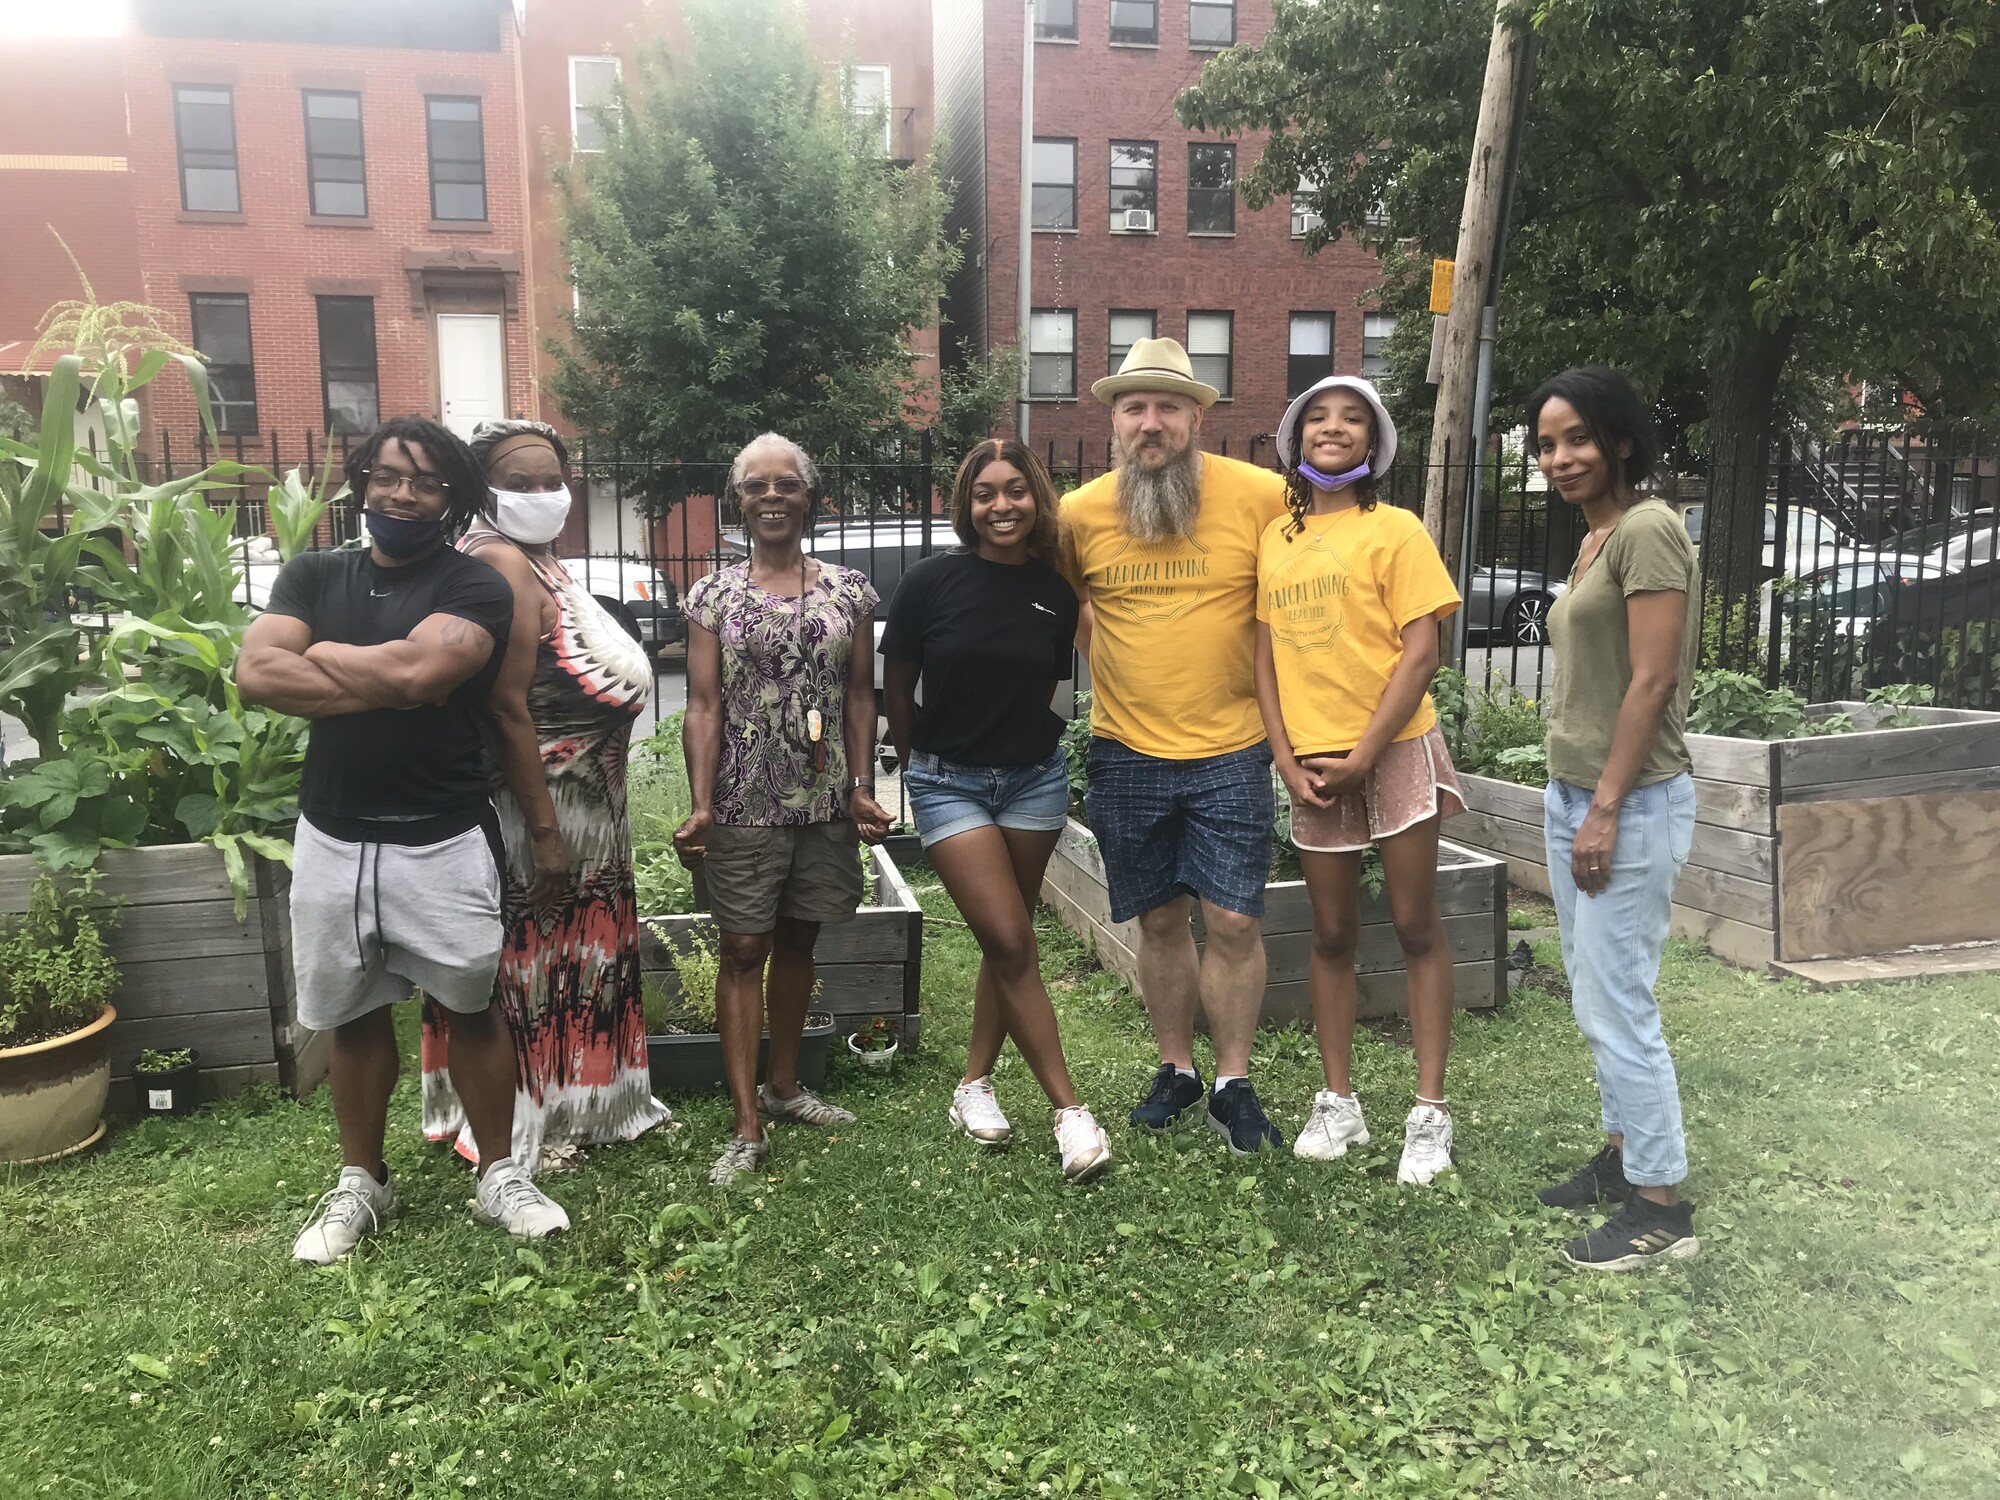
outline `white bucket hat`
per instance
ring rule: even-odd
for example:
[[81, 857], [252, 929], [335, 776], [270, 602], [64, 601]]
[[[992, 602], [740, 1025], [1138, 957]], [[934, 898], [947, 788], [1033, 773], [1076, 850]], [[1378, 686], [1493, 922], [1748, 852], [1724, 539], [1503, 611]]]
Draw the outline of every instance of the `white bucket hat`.
[[1393, 462], [1397, 448], [1396, 426], [1374, 385], [1363, 377], [1347, 375], [1334, 375], [1321, 379], [1293, 400], [1288, 406], [1278, 427], [1276, 445], [1281, 464], [1288, 470], [1293, 468], [1297, 458], [1294, 449], [1299, 424], [1306, 410], [1317, 396], [1333, 389], [1351, 390], [1362, 398], [1372, 410], [1376, 428], [1376, 446], [1368, 460], [1372, 476], [1378, 477], [1387, 472]]

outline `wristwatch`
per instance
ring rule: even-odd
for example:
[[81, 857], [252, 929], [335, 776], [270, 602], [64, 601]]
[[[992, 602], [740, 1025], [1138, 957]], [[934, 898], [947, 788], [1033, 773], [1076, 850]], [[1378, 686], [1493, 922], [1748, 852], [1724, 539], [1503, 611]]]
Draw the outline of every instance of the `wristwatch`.
[[876, 783], [870, 778], [855, 777], [850, 780], [848, 787], [850, 795], [855, 791], [866, 789], [872, 792]]

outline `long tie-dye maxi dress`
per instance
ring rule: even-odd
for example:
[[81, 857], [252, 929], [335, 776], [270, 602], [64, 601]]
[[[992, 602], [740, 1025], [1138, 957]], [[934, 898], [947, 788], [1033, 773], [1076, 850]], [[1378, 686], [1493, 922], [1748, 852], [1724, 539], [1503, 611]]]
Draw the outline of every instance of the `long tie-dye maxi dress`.
[[[531, 1174], [541, 1167], [545, 1147], [564, 1155], [573, 1148], [631, 1139], [672, 1117], [652, 1095], [643, 1021], [638, 928], [626, 794], [626, 767], [631, 731], [652, 687], [651, 667], [642, 649], [558, 561], [529, 552], [527, 556], [557, 604], [556, 627], [540, 645], [527, 700], [574, 882], [569, 901], [540, 915], [527, 908], [533, 873], [531, 841], [523, 814], [491, 754], [493, 792], [508, 856], [502, 913], [507, 932], [495, 991], [516, 1043], [517, 1086], [513, 1128], [513, 1158]], [[478, 1153], [448, 1074], [445, 1033], [427, 1001], [422, 1036], [423, 1130], [431, 1140], [455, 1139], [458, 1153], [476, 1162]], [[512, 544], [474, 536], [487, 546]]]

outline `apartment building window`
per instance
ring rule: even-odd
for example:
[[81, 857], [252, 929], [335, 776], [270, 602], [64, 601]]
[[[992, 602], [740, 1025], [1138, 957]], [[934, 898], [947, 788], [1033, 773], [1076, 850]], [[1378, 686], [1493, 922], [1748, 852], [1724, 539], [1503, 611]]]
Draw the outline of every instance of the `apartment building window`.
[[1154, 232], [1157, 226], [1157, 143], [1149, 141], [1111, 141], [1110, 149], [1109, 203], [1111, 231], [1116, 232]]
[[228, 87], [180, 85], [174, 89], [179, 168], [183, 209], [190, 211], [240, 212], [241, 205], [232, 93]]
[[1235, 148], [1233, 144], [1195, 142], [1188, 145], [1188, 233], [1193, 234], [1231, 234], [1235, 232], [1234, 209], [1234, 174]]
[[1188, 316], [1188, 336], [1186, 345], [1195, 379], [1212, 386], [1225, 398], [1232, 396], [1232, 366], [1233, 312], [1190, 312]]
[[1223, 49], [1235, 45], [1236, 16], [1234, 0], [1191, 0], [1189, 25], [1190, 45], [1192, 49]]
[[1111, 309], [1109, 317], [1108, 373], [1117, 373], [1132, 345], [1139, 340], [1155, 337], [1156, 331], [1156, 313], [1151, 310]]
[[303, 97], [310, 211], [318, 217], [366, 217], [367, 203], [360, 94], [349, 92], [304, 91]]
[[1319, 380], [1333, 373], [1333, 341], [1334, 315], [1330, 313], [1293, 313], [1290, 319], [1289, 348], [1287, 370], [1287, 397], [1295, 397]]
[[1303, 239], [1313, 230], [1321, 226], [1321, 217], [1312, 204], [1318, 190], [1317, 185], [1308, 180], [1302, 180], [1293, 192], [1290, 205], [1291, 237], [1295, 239]]
[[438, 220], [483, 221], [488, 217], [481, 101], [475, 97], [426, 97], [432, 217]]
[[1396, 315], [1374, 312], [1364, 314], [1361, 375], [1372, 380], [1380, 378], [1388, 373], [1389, 368], [1385, 346], [1397, 323]]
[[1039, 0], [1036, 9], [1036, 40], [1076, 40], [1078, 35], [1077, 20], [1077, 0]]
[[881, 150], [885, 157], [891, 155], [890, 68], [882, 65], [860, 65], [849, 68], [850, 106], [855, 119], [865, 130], [872, 131], [879, 128], [881, 135]]
[[1032, 229], [1074, 229], [1077, 225], [1076, 140], [1037, 137], [1033, 143], [1031, 158]]
[[316, 299], [326, 429], [335, 434], [365, 434], [378, 425], [380, 408], [373, 298], [323, 295]]
[[602, 152], [607, 144], [607, 123], [599, 111], [617, 112], [617, 85], [621, 75], [619, 58], [599, 55], [595, 56], [574, 56], [569, 59], [573, 151], [581, 153]]
[[258, 425], [247, 294], [200, 294], [190, 296], [192, 342], [206, 362], [212, 408], [218, 433], [255, 435]]
[[1158, 45], [1158, 0], [1110, 0], [1110, 40], [1113, 44], [1136, 45]]
[[1072, 310], [1038, 308], [1032, 310], [1030, 322], [1029, 393], [1032, 398], [1074, 398], [1076, 394], [1075, 323], [1076, 313]]

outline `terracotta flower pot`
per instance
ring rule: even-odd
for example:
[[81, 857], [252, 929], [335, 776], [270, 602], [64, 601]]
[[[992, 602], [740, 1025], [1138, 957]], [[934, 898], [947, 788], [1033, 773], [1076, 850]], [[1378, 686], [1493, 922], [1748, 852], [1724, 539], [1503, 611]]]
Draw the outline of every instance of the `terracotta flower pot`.
[[81, 1029], [50, 1040], [12, 1048], [0, 1048], [0, 1162], [19, 1164], [51, 1160], [89, 1147], [105, 1134], [101, 1116], [109, 1093], [109, 1061], [105, 1037], [117, 1014], [108, 1004], [97, 1019]]

